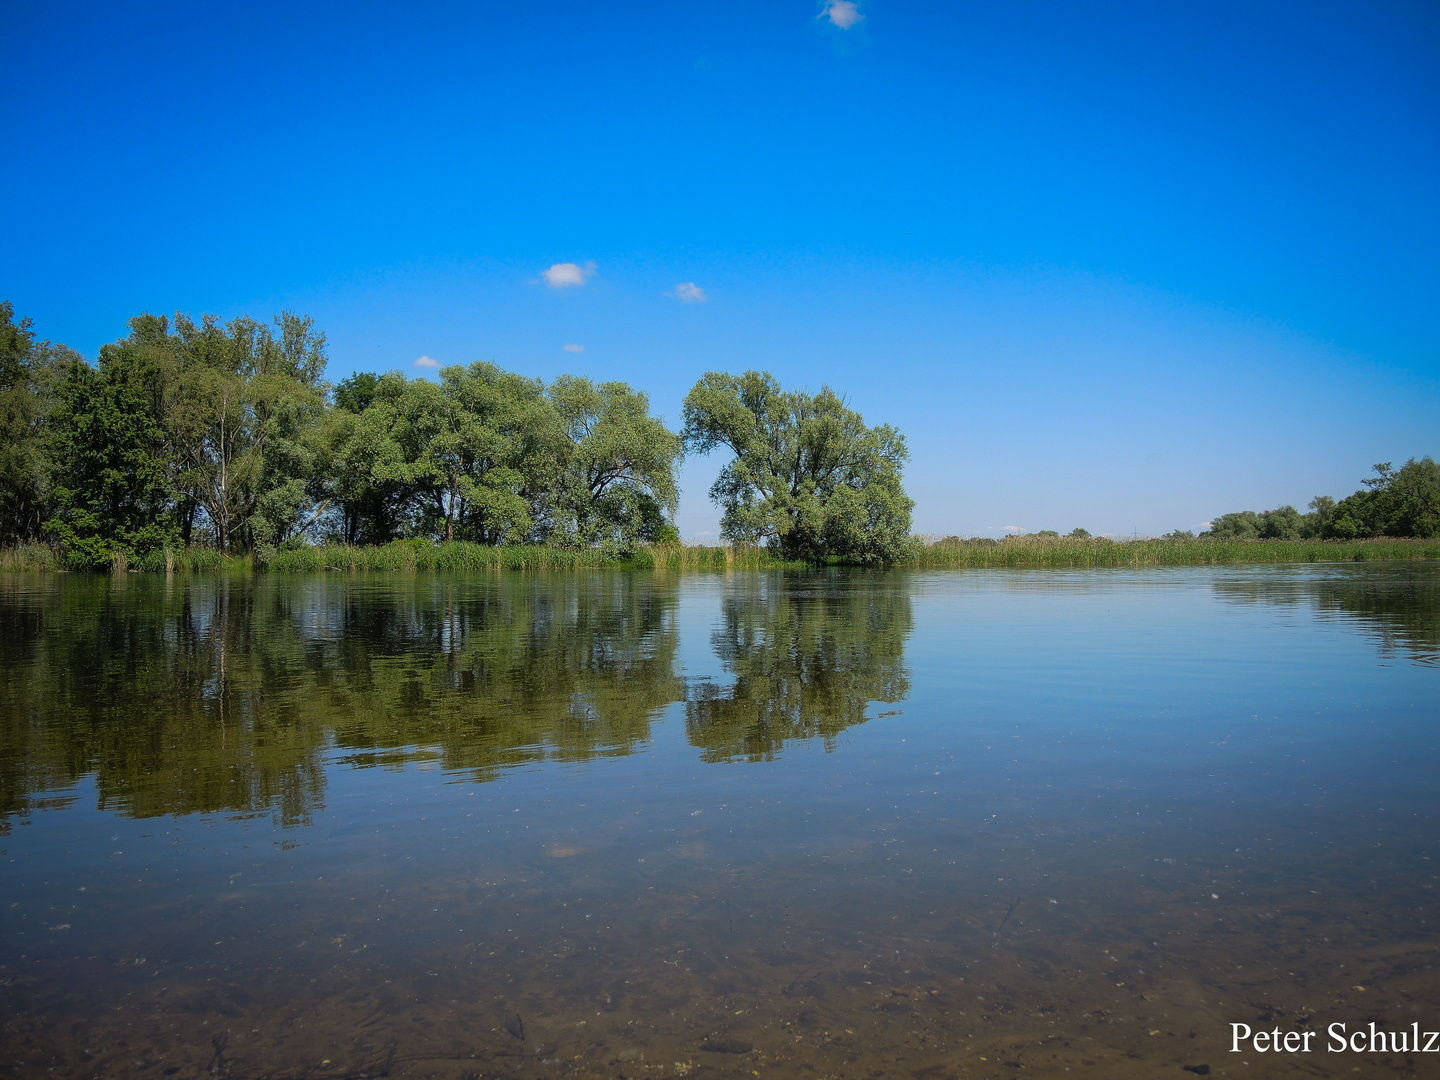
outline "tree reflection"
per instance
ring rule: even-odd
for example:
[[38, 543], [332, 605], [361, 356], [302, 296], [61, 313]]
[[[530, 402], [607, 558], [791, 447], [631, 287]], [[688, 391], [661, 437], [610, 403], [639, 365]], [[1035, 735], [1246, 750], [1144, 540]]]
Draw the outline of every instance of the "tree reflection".
[[899, 575], [862, 576], [771, 575], [735, 578], [725, 595], [721, 625], [712, 638], [714, 649], [735, 682], [726, 688], [710, 683], [693, 684], [686, 705], [687, 735], [706, 761], [770, 760], [786, 741], [824, 737], [827, 750], [838, 733], [867, 719], [866, 708], [873, 702], [897, 702], [910, 694], [909, 672], [904, 666], [904, 648], [914, 620], [906, 580]]
[[548, 577], [413, 578], [403, 587], [367, 587], [363, 581], [73, 578], [0, 581], [0, 802], [0, 815], [23, 813], [93, 774], [100, 806], [137, 817], [198, 813], [274, 814], [285, 824], [303, 823], [324, 803], [326, 759], [337, 753], [355, 765], [395, 764], [426, 756], [485, 780], [505, 766], [553, 758], [576, 761], [634, 750], [661, 709], [684, 696], [674, 670], [676, 588], [656, 578], [621, 573]]
[[1215, 588], [1222, 597], [1235, 602], [1286, 604], [1306, 604], [1322, 616], [1348, 619], [1372, 633], [1384, 655], [1403, 654], [1422, 664], [1440, 664], [1440, 576], [1432, 566], [1397, 565], [1356, 567], [1330, 566], [1323, 570], [1281, 575], [1272, 574], [1217, 581]]

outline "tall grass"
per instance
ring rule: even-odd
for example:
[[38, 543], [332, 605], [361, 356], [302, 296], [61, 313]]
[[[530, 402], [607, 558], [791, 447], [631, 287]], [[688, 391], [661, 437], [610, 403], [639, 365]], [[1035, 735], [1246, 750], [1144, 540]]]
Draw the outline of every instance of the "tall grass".
[[464, 542], [433, 544], [409, 541], [400, 541], [376, 547], [331, 545], [285, 550], [271, 557], [266, 567], [270, 572], [455, 571], [502, 570], [564, 570], [602, 568], [719, 570], [799, 565], [780, 562], [762, 548], [734, 547], [684, 547], [680, 545], [644, 548], [631, 552], [565, 549], [536, 546], [490, 546]]
[[[110, 567], [111, 572], [192, 573], [249, 572], [257, 569], [280, 573], [421, 571], [425, 572], [606, 569], [610, 568], [713, 571], [804, 568], [804, 563], [784, 561], [758, 546], [655, 546], [628, 552], [564, 549], [536, 546], [488, 546], [465, 542], [434, 544], [422, 541], [399, 541], [376, 547], [330, 545], [283, 550], [262, 561], [251, 555], [232, 556], [204, 548], [158, 550], [137, 558], [118, 553]], [[1355, 541], [1195, 539], [1113, 539], [1024, 536], [1001, 540], [949, 538], [929, 543], [917, 539], [910, 555], [895, 565], [915, 569], [1063, 567], [1440, 560], [1440, 540], [1377, 539]], [[0, 548], [0, 571], [53, 571], [67, 569], [62, 558], [45, 545], [31, 544]]]
[[1277, 563], [1440, 559], [1440, 540], [1374, 539], [1347, 541], [1152, 538], [1128, 540], [1022, 536], [1002, 540], [978, 539], [964, 540], [950, 539], [918, 545], [911, 556], [898, 565], [921, 569], [1003, 567], [1066, 567]]

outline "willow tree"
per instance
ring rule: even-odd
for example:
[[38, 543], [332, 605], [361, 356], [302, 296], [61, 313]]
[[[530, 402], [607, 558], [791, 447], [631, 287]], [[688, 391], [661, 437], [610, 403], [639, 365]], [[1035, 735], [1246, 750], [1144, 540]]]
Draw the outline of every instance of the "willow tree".
[[470, 539], [489, 544], [518, 543], [533, 539], [537, 528], [536, 508], [553, 481], [563, 453], [563, 434], [540, 381], [504, 371], [490, 363], [476, 362], [467, 367], [453, 366], [441, 369], [439, 385], [423, 379], [392, 384], [400, 391], [378, 406], [385, 409], [391, 438], [400, 450], [399, 461], [378, 465], [373, 472], [375, 481], [400, 483], [412, 491], [422, 523], [445, 540]]
[[558, 416], [566, 438], [564, 459], [551, 496], [551, 540], [581, 546], [632, 547], [637, 544], [679, 539], [672, 521], [679, 500], [675, 471], [684, 453], [681, 439], [649, 412], [648, 396], [620, 382], [594, 383], [586, 378], [566, 375], [555, 380], [546, 393]]
[[858, 563], [888, 563], [904, 555], [908, 547], [913, 502], [902, 488], [901, 473], [908, 456], [904, 436], [888, 424], [871, 428], [828, 387], [814, 395], [801, 391], [784, 391], [772, 374], [750, 370], [741, 376], [710, 372], [687, 395], [684, 405], [684, 439], [687, 447], [702, 454], [722, 445], [734, 454], [711, 488], [711, 498], [724, 509], [721, 532], [728, 540], [772, 546], [787, 557], [817, 560], [832, 556]]
[[162, 373], [170, 471], [182, 541], [189, 542], [196, 517], [204, 516], [216, 545], [221, 551], [278, 545], [313, 522], [320, 511], [316, 471], [318, 430], [325, 404], [325, 338], [308, 319], [286, 311], [274, 320], [274, 328], [244, 316], [225, 322], [207, 314], [197, 323], [180, 314], [171, 322], [163, 316], [143, 315], [132, 320], [126, 345], [155, 364]]

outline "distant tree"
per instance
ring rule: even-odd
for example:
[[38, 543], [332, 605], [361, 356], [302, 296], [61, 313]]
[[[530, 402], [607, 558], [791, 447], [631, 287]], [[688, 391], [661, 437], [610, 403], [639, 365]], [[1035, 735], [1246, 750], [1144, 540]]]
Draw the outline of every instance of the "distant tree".
[[1250, 538], [1306, 538], [1351, 539], [1365, 537], [1432, 537], [1440, 535], [1440, 466], [1429, 456], [1410, 460], [1397, 471], [1389, 462], [1374, 465], [1375, 476], [1362, 481], [1363, 489], [1339, 501], [1329, 496], [1317, 496], [1309, 502], [1309, 513], [1303, 515], [1288, 505], [1258, 514], [1250, 510], [1218, 516], [1206, 536]]
[[814, 396], [802, 391], [784, 392], [771, 374], [748, 370], [743, 376], [708, 372], [687, 395], [684, 406], [684, 438], [687, 448], [704, 454], [722, 444], [735, 454], [711, 488], [711, 498], [724, 508], [721, 532], [728, 540], [771, 545], [786, 557], [813, 559], [835, 556], [861, 563], [885, 563], [901, 557], [908, 548], [912, 503], [902, 487], [901, 472], [908, 455], [903, 435], [889, 425], [867, 428], [861, 416], [827, 387]]
[[1362, 481], [1367, 490], [1358, 491], [1334, 505], [1326, 535], [1342, 538], [1367, 536], [1432, 537], [1440, 535], [1440, 466], [1429, 456], [1417, 460], [1413, 458], [1396, 471], [1389, 462], [1374, 465], [1376, 476]]
[[567, 441], [562, 467], [551, 500], [551, 539], [584, 546], [611, 545], [626, 548], [642, 542], [679, 541], [672, 520], [679, 501], [675, 472], [683, 453], [683, 441], [649, 413], [647, 396], [618, 381], [596, 385], [586, 378], [562, 376], [547, 389], [547, 397], [557, 413]]
[[1077, 539], [1087, 539], [1091, 537], [1090, 532], [1082, 527], [1077, 527], [1068, 534], [1068, 538]]
[[1162, 539], [1175, 540], [1186, 540], [1195, 538], [1195, 534], [1189, 530], [1177, 529], [1163, 535]]
[[1052, 538], [1058, 538], [1060, 534], [1055, 530], [1041, 530], [1035, 534], [1037, 537]]
[[1261, 539], [1294, 539], [1300, 537], [1303, 524], [1301, 514], [1292, 506], [1286, 505], [1262, 513], [1243, 511], [1221, 515], [1214, 519], [1210, 529], [1205, 535], [1216, 538]]

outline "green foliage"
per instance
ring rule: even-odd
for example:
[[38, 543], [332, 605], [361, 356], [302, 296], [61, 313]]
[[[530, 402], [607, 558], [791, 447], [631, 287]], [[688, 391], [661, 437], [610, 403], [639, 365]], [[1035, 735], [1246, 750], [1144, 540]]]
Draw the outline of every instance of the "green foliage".
[[914, 623], [907, 583], [890, 579], [873, 579], [863, 589], [817, 589], [813, 575], [749, 575], [734, 582], [724, 595], [720, 623], [711, 640], [732, 684], [723, 687], [708, 681], [698, 682], [685, 705], [686, 734], [707, 762], [772, 760], [786, 743], [820, 737], [831, 750], [836, 735], [871, 718], [871, 705], [901, 701], [910, 693], [909, 671], [904, 664], [905, 645]]
[[687, 395], [684, 406], [686, 447], [704, 453], [723, 445], [735, 454], [712, 487], [710, 496], [723, 507], [722, 534], [735, 542], [772, 545], [785, 557], [819, 561], [830, 557], [861, 564], [891, 563], [910, 551], [909, 529], [913, 504], [901, 486], [901, 470], [908, 457], [903, 435], [888, 425], [871, 428], [828, 387], [813, 396], [802, 391], [784, 392], [771, 374], [751, 371], [739, 376], [708, 372]]
[[0, 300], [0, 543], [16, 544], [32, 542], [40, 538], [44, 521], [49, 517], [54, 464], [50, 444], [56, 386], [70, 366], [81, 359], [72, 349], [36, 341], [28, 318], [15, 323], [12, 305]]
[[1054, 530], [1040, 530], [1034, 535], [1044, 538], [1057, 538], [1059, 535], [1058, 531]]
[[900, 565], [921, 569], [1124, 566], [1307, 562], [1440, 560], [1440, 542], [1401, 539], [1360, 541], [1223, 539], [1204, 534], [1197, 538], [1172, 537], [1141, 539], [1011, 537], [1000, 543], [988, 538], [961, 539], [953, 536], [921, 548]]
[[1426, 538], [1440, 536], [1440, 466], [1429, 456], [1410, 460], [1397, 471], [1388, 462], [1374, 465], [1376, 476], [1362, 481], [1365, 488], [1338, 502], [1330, 496], [1318, 496], [1309, 503], [1310, 513], [1302, 515], [1289, 505], [1265, 512], [1244, 511], [1217, 516], [1207, 536], [1219, 538], [1301, 539], [1306, 538], [1350, 540], [1369, 537], [1403, 537]]
[[124, 557], [143, 556], [174, 542], [173, 525], [169, 512], [173, 494], [166, 468], [166, 434], [160, 420], [161, 374], [153, 362], [124, 344], [103, 347], [98, 370], [83, 364], [72, 364], [57, 390], [53, 516], [45, 525], [64, 547], [66, 564], [74, 569], [108, 568], [118, 552]]
[[678, 534], [670, 521], [679, 505], [675, 471], [683, 454], [682, 440], [649, 414], [648, 397], [620, 382], [596, 384], [585, 378], [561, 375], [546, 393], [560, 420], [566, 440], [560, 471], [550, 502], [549, 540], [565, 545], [598, 546], [629, 550], [643, 543], [678, 543]]
[[1396, 471], [1388, 462], [1374, 465], [1376, 476], [1362, 481], [1366, 488], [1325, 509], [1328, 517], [1325, 534], [1344, 539], [1367, 536], [1420, 537], [1426, 538], [1440, 536], [1440, 466], [1429, 456], [1417, 460], [1413, 458]]
[[478, 361], [467, 368], [452, 366], [441, 370], [439, 385], [423, 380], [389, 383], [385, 407], [389, 421], [389, 438], [399, 450], [399, 459], [375, 471], [376, 480], [397, 482], [413, 493], [425, 533], [448, 540], [469, 539], [486, 544], [517, 543], [538, 538], [535, 504], [552, 482], [564, 452], [563, 435], [556, 414], [545, 399], [543, 384]]
[[1068, 534], [1068, 538], [1077, 539], [1089, 539], [1091, 536], [1090, 532], [1082, 527], [1077, 527]]

